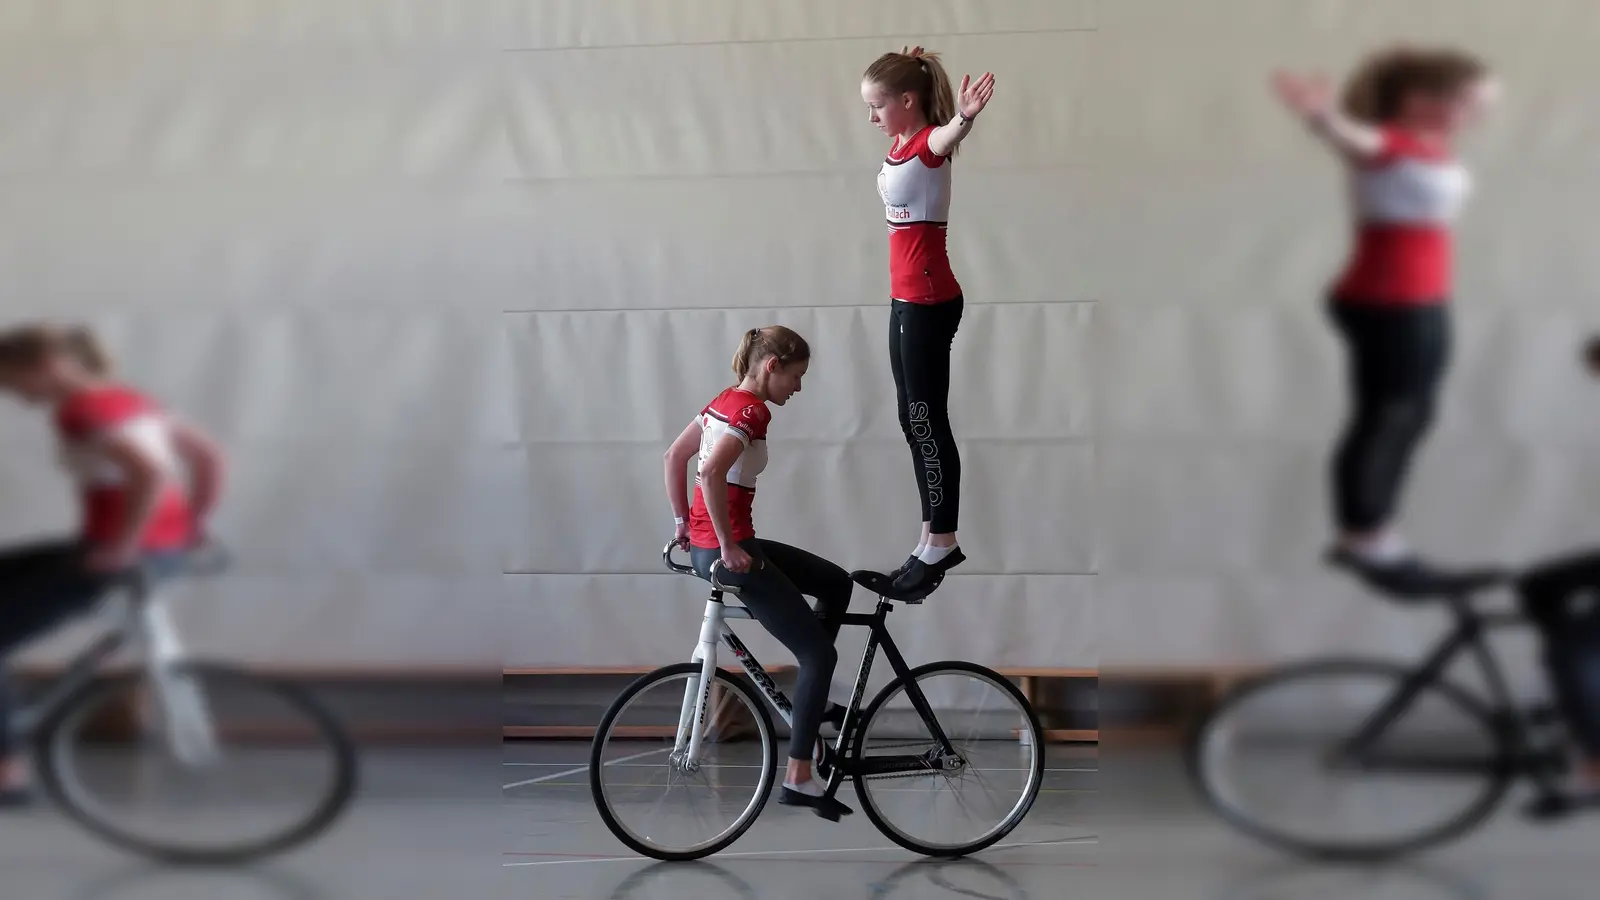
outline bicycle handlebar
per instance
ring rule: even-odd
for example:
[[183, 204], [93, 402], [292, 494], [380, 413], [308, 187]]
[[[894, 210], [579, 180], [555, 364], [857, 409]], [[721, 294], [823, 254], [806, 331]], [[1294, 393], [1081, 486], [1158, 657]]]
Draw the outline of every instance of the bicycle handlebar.
[[[673, 550], [679, 546], [676, 537], [665, 546], [663, 553], [663, 559], [667, 567], [674, 572], [698, 576], [698, 572], [691, 566], [687, 566], [674, 563], [671, 557]], [[716, 590], [736, 595], [741, 591], [739, 587], [722, 583], [718, 578], [718, 571], [725, 566], [720, 559], [713, 563], [710, 573], [710, 582]]]
[[[231, 567], [232, 556], [225, 546], [208, 538], [205, 542], [186, 551], [181, 555], [181, 561], [174, 574], [181, 575], [215, 575]], [[160, 571], [154, 571], [147, 565], [140, 564], [113, 576], [112, 581], [115, 586], [130, 590], [139, 598], [147, 596], [151, 588], [165, 573]]]
[[680, 574], [697, 574], [692, 566], [682, 565], [674, 563], [671, 557], [673, 551], [678, 548], [679, 544], [676, 538], [667, 543], [663, 551], [663, 559], [666, 565], [670, 570]]

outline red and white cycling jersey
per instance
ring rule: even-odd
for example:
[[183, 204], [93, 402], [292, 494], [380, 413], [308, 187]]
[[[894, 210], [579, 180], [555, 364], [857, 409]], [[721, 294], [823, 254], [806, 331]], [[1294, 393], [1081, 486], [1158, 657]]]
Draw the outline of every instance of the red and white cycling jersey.
[[173, 475], [162, 485], [151, 519], [138, 540], [138, 548], [148, 551], [179, 550], [192, 544], [194, 521], [180, 477], [181, 463], [162, 411], [150, 400], [127, 386], [113, 385], [84, 390], [59, 403], [54, 412], [54, 422], [59, 440], [61, 463], [78, 484], [82, 511], [82, 537], [92, 544], [104, 544], [118, 539], [127, 517], [129, 499], [121, 469], [110, 456], [104, 441], [113, 434], [133, 442], [160, 462], [162, 468]]
[[[766, 467], [768, 460], [766, 433], [772, 415], [765, 402], [753, 394], [732, 386], [721, 392], [695, 419], [702, 429], [697, 468], [705, 463], [724, 436], [732, 435], [745, 447], [726, 475], [731, 539], [736, 543], [755, 536], [752, 510], [757, 477]], [[691, 545], [706, 548], [719, 548], [720, 543], [706, 506], [697, 470], [689, 520]]]
[[1383, 131], [1384, 144], [1377, 158], [1354, 168], [1349, 185], [1358, 228], [1351, 258], [1333, 290], [1341, 299], [1358, 302], [1414, 305], [1443, 302], [1453, 290], [1453, 224], [1472, 188], [1469, 174], [1448, 148], [1434, 145], [1402, 130], [1390, 128]]
[[902, 146], [897, 136], [880, 170], [877, 187], [883, 201], [889, 233], [891, 297], [917, 303], [935, 303], [954, 299], [962, 291], [951, 269], [945, 242], [951, 196], [951, 159], [934, 154], [927, 145], [934, 126], [930, 125], [921, 130]]

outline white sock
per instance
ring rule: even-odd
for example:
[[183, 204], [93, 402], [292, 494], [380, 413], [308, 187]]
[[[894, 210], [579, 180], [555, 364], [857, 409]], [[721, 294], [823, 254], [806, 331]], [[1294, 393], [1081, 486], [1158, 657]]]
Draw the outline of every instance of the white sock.
[[786, 779], [784, 783], [785, 788], [814, 797], [820, 797], [826, 792], [826, 786], [818, 782], [814, 775], [802, 784], [797, 784]]
[[950, 555], [957, 548], [956, 544], [942, 547], [929, 544], [918, 553], [918, 557], [925, 565], [933, 565]]
[[912, 555], [919, 558], [927, 548], [927, 545], [925, 541], [919, 541]]
[[1367, 562], [1380, 565], [1396, 562], [1406, 557], [1410, 553], [1406, 542], [1398, 533], [1389, 531], [1374, 539], [1345, 541], [1347, 548]]

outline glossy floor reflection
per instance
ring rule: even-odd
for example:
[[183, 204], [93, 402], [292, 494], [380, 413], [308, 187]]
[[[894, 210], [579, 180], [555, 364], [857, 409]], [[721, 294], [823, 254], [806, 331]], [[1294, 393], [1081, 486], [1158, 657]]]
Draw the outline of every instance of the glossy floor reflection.
[[1401, 863], [1379, 867], [1310, 865], [1263, 848], [1218, 824], [1195, 804], [1180, 771], [1177, 757], [1169, 752], [1120, 749], [1114, 745], [1103, 750], [1102, 803], [1094, 819], [1102, 837], [1096, 881], [1106, 889], [1090, 896], [1138, 897], [1144, 900], [1299, 900], [1592, 900], [1600, 895], [1600, 816], [1547, 825], [1525, 822], [1518, 813], [1518, 794], [1480, 831], [1459, 842]]
[[437, 900], [444, 897], [501, 898], [496, 851], [501, 793], [493, 778], [501, 762], [496, 748], [480, 750], [369, 751], [364, 753], [363, 782], [358, 800], [343, 820], [317, 841], [289, 854], [251, 867], [189, 870], [158, 867], [104, 845], [77, 828], [46, 804], [0, 814], [0, 896], [44, 900], [336, 900], [381, 896], [393, 900]]
[[[598, 819], [585, 774], [589, 745], [577, 742], [507, 743], [504, 762], [505, 868], [515, 895], [551, 900], [606, 900], [624, 898], [719, 900], [795, 900], [827, 897], [836, 900], [910, 898], [921, 900], [980, 897], [1014, 900], [1084, 896], [1075, 886], [1088, 881], [1097, 858], [1097, 837], [1088, 812], [1097, 786], [1097, 768], [1093, 749], [1049, 747], [1045, 784], [1028, 818], [1001, 843], [967, 860], [931, 861], [893, 845], [859, 812], [836, 824], [771, 802], [748, 832], [725, 852], [698, 863], [660, 863], [637, 856], [618, 842]], [[858, 806], [852, 791], [846, 789], [845, 802]]]

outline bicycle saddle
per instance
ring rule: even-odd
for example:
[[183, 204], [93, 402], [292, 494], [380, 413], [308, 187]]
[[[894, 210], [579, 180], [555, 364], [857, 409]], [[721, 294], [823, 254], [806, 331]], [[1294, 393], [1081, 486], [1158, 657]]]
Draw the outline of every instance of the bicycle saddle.
[[853, 582], [869, 590], [883, 598], [911, 605], [919, 604], [939, 587], [945, 577], [943, 573], [936, 574], [931, 581], [908, 593], [899, 593], [892, 587], [892, 579], [889, 574], [865, 569], [852, 571], [849, 576]]

